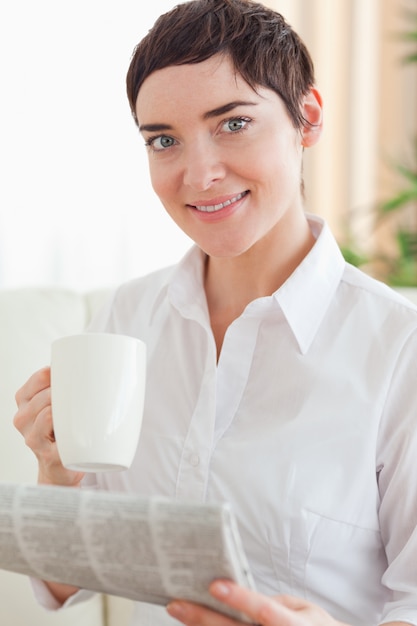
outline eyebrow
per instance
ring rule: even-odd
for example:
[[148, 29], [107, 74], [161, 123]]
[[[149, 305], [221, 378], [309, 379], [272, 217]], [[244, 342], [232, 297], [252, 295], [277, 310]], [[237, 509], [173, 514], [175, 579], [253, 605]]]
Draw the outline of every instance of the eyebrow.
[[223, 115], [240, 106], [253, 106], [258, 103], [250, 101], [245, 101], [237, 100], [226, 104], [204, 113], [203, 119], [208, 119], [222, 115]]
[[[237, 100], [223, 105], [215, 108], [204, 113], [202, 117], [206, 120], [223, 115], [227, 113], [240, 106], [256, 106], [258, 103], [251, 101], [245, 101]], [[139, 126], [139, 131], [142, 132], [144, 131], [149, 132], [159, 132], [163, 131], [172, 130], [173, 128], [171, 125], [162, 123], [151, 123], [149, 124], [143, 124]]]
[[157, 132], [162, 131], [171, 130], [174, 128], [170, 125], [161, 123], [152, 123], [150, 124], [143, 124], [139, 126], [139, 131], [141, 132], [145, 131], [150, 132]]

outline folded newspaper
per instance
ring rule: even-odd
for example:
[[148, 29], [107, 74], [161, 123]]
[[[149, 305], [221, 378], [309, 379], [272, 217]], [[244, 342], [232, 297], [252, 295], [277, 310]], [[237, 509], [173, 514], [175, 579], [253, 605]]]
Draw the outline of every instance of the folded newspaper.
[[214, 600], [208, 592], [209, 583], [217, 578], [227, 578], [254, 589], [253, 581], [242, 546], [235, 517], [229, 505], [182, 502], [160, 497], [142, 497], [130, 494], [71, 488], [0, 483], [0, 568], [46, 580], [70, 584], [82, 588], [155, 604], [166, 605], [171, 599], [180, 598], [196, 602], [241, 619], [240, 615]]

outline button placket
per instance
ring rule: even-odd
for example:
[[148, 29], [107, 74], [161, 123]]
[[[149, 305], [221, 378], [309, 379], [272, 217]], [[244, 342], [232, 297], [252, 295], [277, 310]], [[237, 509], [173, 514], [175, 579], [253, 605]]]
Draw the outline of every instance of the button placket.
[[188, 498], [204, 501], [206, 494], [210, 458], [214, 433], [215, 413], [216, 400], [215, 396], [216, 366], [215, 346], [212, 336], [208, 334], [205, 370], [198, 400], [193, 414], [190, 423], [179, 465], [176, 491], [177, 497]]
[[220, 439], [233, 421], [244, 393], [252, 364], [261, 318], [252, 316], [242, 316], [229, 327], [225, 336], [217, 370], [216, 409], [216, 420], [215, 443]]

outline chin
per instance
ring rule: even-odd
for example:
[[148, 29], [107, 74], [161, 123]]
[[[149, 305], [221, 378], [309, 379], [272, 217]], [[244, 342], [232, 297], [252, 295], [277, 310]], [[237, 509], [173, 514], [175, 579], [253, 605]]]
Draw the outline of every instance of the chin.
[[200, 246], [201, 248], [209, 257], [221, 259], [226, 259], [237, 258], [245, 254], [253, 246], [249, 245], [243, 246], [238, 246], [234, 243], [229, 245], [223, 244]]

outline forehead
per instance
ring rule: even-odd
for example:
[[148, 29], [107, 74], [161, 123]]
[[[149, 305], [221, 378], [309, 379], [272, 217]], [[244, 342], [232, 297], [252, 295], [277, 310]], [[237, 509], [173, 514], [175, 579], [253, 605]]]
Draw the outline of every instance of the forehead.
[[168, 67], [155, 71], [146, 78], [139, 91], [136, 103], [136, 112], [139, 125], [158, 113], [162, 113], [188, 109], [199, 110], [201, 114], [229, 100], [239, 100], [249, 97], [259, 99], [260, 97], [235, 69], [229, 56], [215, 55], [207, 60], [196, 64], [188, 64]]

